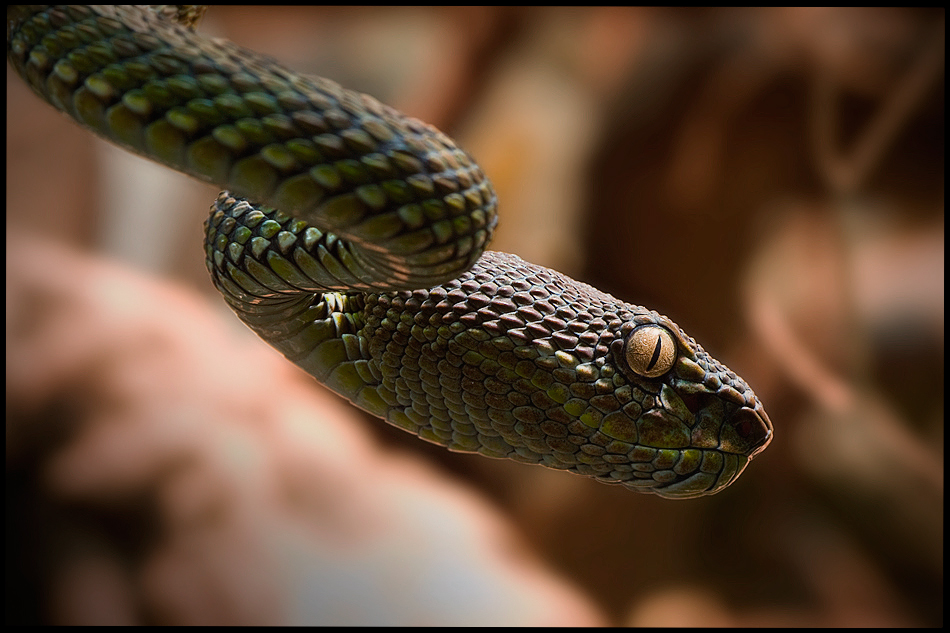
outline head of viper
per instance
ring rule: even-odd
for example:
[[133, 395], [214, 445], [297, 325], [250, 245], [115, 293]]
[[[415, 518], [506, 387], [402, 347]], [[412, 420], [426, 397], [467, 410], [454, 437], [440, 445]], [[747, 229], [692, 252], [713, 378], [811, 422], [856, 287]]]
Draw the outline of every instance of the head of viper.
[[648, 395], [643, 398], [653, 406], [631, 411], [636, 416], [637, 442], [656, 448], [660, 453], [676, 452], [675, 464], [650, 474], [661, 473], [663, 481], [651, 486], [651, 491], [665, 497], [689, 497], [712, 494], [729, 485], [744, 469], [752, 458], [766, 448], [772, 437], [772, 425], [761, 403], [745, 382], [730, 370], [708, 355], [697, 343], [666, 317], [651, 311], [640, 313], [620, 327], [620, 335], [610, 343], [610, 360], [632, 386]]
[[[427, 429], [419, 404], [404, 412], [422, 427], [408, 429], [451, 448], [558, 468], [669, 498], [686, 498], [713, 494], [731, 484], [772, 438], [772, 425], [759, 400], [744, 381], [713, 358], [666, 316], [625, 302], [557, 272], [504, 253], [486, 252], [473, 268], [458, 279], [431, 290], [376, 297], [370, 303], [370, 351], [383, 358], [388, 351], [390, 369], [382, 368], [384, 387], [399, 391], [405, 363], [420, 367], [421, 384], [439, 385], [440, 392], [458, 393], [458, 407], [448, 406], [452, 427]], [[407, 346], [397, 345], [400, 317], [403, 321]], [[434, 408], [435, 389], [424, 389], [422, 397]], [[401, 412], [389, 420], [404, 427], [409, 423]], [[398, 346], [406, 351], [392, 355]]]

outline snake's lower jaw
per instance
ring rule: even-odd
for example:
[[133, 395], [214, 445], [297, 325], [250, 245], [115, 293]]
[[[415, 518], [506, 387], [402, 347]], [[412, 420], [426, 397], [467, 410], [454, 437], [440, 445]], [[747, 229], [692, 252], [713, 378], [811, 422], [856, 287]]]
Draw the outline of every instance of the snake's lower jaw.
[[756, 407], [742, 407], [732, 415], [722, 429], [718, 447], [698, 449], [703, 454], [694, 473], [685, 473], [672, 482], [645, 489], [638, 486], [646, 482], [636, 482], [634, 486], [662, 497], [673, 499], [684, 499], [712, 495], [731, 485], [745, 469], [753, 458], [764, 450], [771, 441], [773, 435], [771, 422], [761, 405], [756, 402]]
[[713, 495], [729, 486], [738, 478], [748, 465], [751, 460], [750, 456], [732, 453], [726, 453], [716, 450], [706, 450], [699, 470], [667, 485], [658, 486], [648, 491], [662, 497], [672, 499], [685, 499]]
[[711, 495], [717, 493], [730, 485], [744, 471], [750, 460], [746, 455], [722, 454], [722, 462], [721, 469], [717, 472], [705, 472], [701, 470], [678, 481], [665, 486], [652, 489], [651, 491], [661, 497], [672, 499], [685, 499]]

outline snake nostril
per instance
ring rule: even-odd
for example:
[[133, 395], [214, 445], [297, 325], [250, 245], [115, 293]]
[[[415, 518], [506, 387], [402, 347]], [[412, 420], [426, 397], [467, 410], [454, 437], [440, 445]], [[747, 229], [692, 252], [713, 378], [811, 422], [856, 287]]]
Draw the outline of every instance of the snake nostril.
[[772, 433], [770, 425], [765, 417], [755, 410], [744, 406], [733, 415], [732, 425], [738, 436], [742, 438], [748, 442], [753, 452], [757, 452], [766, 446], [771, 438]]

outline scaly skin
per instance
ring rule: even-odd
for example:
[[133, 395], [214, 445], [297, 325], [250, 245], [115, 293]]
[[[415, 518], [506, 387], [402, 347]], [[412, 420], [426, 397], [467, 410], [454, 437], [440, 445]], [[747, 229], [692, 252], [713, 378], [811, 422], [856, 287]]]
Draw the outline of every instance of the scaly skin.
[[8, 59], [39, 96], [101, 136], [182, 172], [228, 188], [215, 203], [206, 226], [206, 255], [213, 282], [239, 317], [270, 344], [331, 389], [392, 424], [451, 449], [545, 465], [675, 499], [711, 494], [727, 487], [771, 440], [773, 426], [747, 383], [712, 358], [670, 319], [508, 254], [483, 250], [497, 222], [495, 192], [475, 161], [438, 130], [325, 79], [302, 77], [266, 58], [225, 41], [205, 39], [158, 14], [133, 7], [16, 8], [8, 9]]

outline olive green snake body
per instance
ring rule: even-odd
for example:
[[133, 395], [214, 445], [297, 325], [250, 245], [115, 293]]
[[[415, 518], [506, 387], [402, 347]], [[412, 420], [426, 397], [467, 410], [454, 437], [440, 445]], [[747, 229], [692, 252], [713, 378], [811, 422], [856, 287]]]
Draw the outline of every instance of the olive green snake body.
[[147, 11], [136, 7], [23, 7], [8, 9], [8, 60], [38, 95], [94, 132], [132, 151], [231, 191], [220, 194], [206, 223], [206, 258], [214, 284], [238, 316], [266, 341], [329, 388], [390, 423], [451, 449], [553, 467], [666, 497], [696, 497], [728, 487], [772, 438], [772, 425], [753, 391], [667, 318], [512, 255], [484, 250], [497, 221], [495, 192], [477, 164], [440, 131], [328, 80], [301, 76], [267, 58], [226, 41], [202, 38], [188, 26], [165, 19], [175, 10]]

